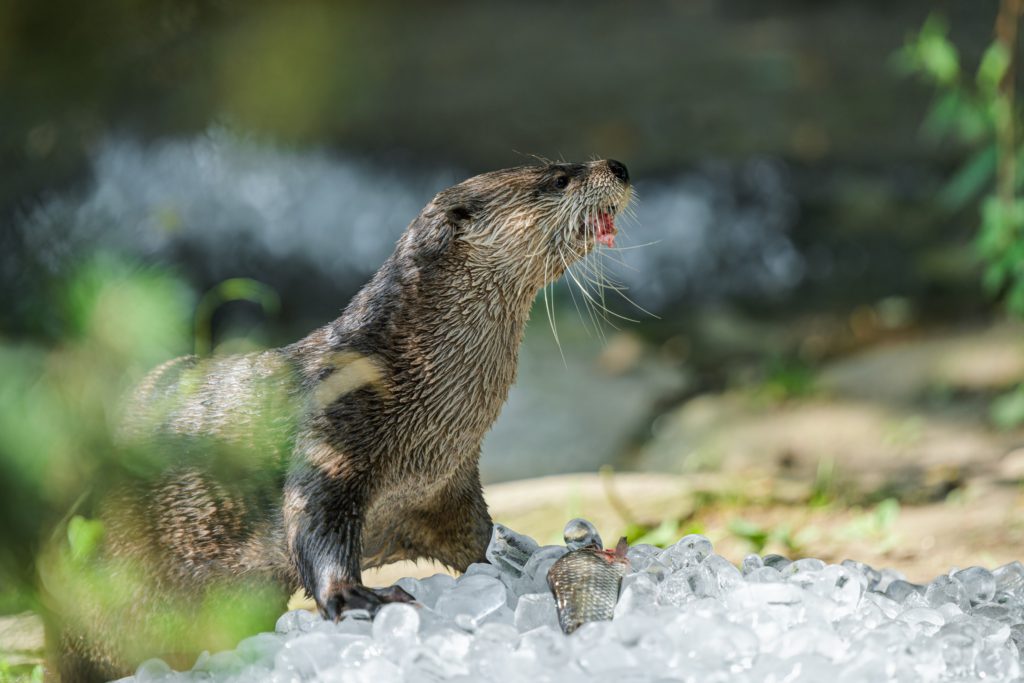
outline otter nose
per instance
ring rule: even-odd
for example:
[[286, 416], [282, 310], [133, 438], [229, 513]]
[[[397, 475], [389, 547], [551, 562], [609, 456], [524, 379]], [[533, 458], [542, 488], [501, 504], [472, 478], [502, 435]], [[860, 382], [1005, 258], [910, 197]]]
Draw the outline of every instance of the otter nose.
[[610, 159], [606, 162], [612, 174], [624, 183], [629, 183], [629, 174], [625, 165], [617, 160]]

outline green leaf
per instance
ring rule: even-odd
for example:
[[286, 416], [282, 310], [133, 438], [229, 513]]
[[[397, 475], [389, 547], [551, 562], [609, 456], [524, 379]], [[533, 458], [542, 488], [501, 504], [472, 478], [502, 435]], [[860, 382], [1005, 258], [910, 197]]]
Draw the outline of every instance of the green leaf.
[[946, 207], [953, 210], [962, 208], [981, 194], [994, 176], [996, 168], [997, 153], [994, 145], [990, 145], [975, 153], [966, 164], [962, 166], [954, 176], [941, 191], [941, 198]]
[[995, 129], [995, 121], [990, 104], [980, 100], [975, 96], [966, 96], [957, 117], [955, 134], [962, 141], [974, 145], [986, 140], [994, 139]]
[[877, 531], [884, 532], [893, 528], [900, 514], [900, 505], [897, 499], [892, 498], [888, 498], [879, 503], [874, 510], [874, 514]]
[[677, 520], [667, 518], [656, 528], [646, 528], [640, 525], [630, 525], [625, 534], [631, 545], [643, 543], [660, 547], [666, 547], [679, 538], [679, 524]]
[[927, 138], [933, 140], [940, 140], [959, 130], [960, 113], [964, 105], [963, 98], [959, 90], [952, 90], [941, 95], [938, 100], [929, 110], [921, 126], [922, 134]]
[[948, 26], [934, 15], [927, 19], [918, 38], [917, 47], [922, 67], [937, 83], [947, 85], [952, 83], [958, 78], [960, 69], [958, 53], [954, 45], [947, 39]]
[[84, 561], [94, 556], [97, 552], [104, 535], [104, 524], [98, 520], [90, 520], [76, 514], [68, 521], [67, 534], [73, 560], [78, 561]]
[[770, 536], [769, 531], [758, 525], [745, 519], [738, 518], [733, 520], [729, 524], [729, 531], [734, 535], [749, 542], [752, 546], [755, 552], [760, 552], [765, 546]]
[[1010, 66], [1010, 58], [1008, 52], [1003, 44], [998, 42], [993, 42], [987, 49], [982, 58], [977, 72], [976, 79], [979, 89], [986, 93], [993, 94], [997, 92], [999, 84]]

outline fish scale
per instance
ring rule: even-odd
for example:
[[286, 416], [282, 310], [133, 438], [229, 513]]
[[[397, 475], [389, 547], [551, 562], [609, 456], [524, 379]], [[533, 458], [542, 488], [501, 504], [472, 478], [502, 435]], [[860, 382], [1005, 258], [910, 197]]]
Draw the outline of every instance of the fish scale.
[[586, 622], [612, 619], [619, 595], [622, 579], [631, 565], [625, 555], [628, 546], [624, 536], [614, 551], [604, 550], [598, 545], [589, 545], [569, 552], [552, 565], [547, 575], [548, 584], [555, 598], [559, 623], [565, 633], [571, 633]]

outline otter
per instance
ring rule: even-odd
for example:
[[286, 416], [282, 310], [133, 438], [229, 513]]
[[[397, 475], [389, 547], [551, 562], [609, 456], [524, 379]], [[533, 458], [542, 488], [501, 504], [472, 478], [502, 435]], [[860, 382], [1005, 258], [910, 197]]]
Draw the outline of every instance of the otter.
[[144, 658], [160, 656], [182, 663], [208, 643], [182, 644], [151, 628], [147, 618], [166, 608], [194, 610], [215, 587], [250, 586], [268, 601], [268, 612], [279, 616], [290, 594], [301, 588], [312, 598], [323, 618], [337, 621], [348, 609], [375, 610], [387, 602], [411, 600], [402, 589], [364, 587], [360, 570], [401, 559], [431, 558], [460, 571], [484, 559], [493, 524], [482, 495], [478, 464], [483, 437], [497, 418], [516, 375], [518, 350], [536, 293], [600, 244], [614, 245], [615, 218], [632, 197], [627, 167], [614, 159], [580, 163], [546, 163], [480, 174], [438, 193], [405, 230], [390, 257], [334, 321], [289, 346], [245, 355], [175, 359], [150, 372], [128, 401], [121, 435], [128, 448], [147, 453], [139, 480], [113, 489], [100, 507], [106, 535], [94, 565], [108, 574], [133, 572], [133, 593], [113, 607], [89, 608], [84, 590], [64, 599], [61, 608], [72, 613], [59, 637], [59, 669], [65, 681], [106, 680], [127, 674]]

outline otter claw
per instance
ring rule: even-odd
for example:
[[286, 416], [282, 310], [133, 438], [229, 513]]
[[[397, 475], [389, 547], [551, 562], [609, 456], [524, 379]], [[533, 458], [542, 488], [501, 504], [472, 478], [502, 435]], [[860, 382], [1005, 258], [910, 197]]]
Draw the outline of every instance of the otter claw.
[[346, 584], [336, 588], [332, 595], [326, 600], [320, 614], [326, 619], [331, 620], [337, 623], [343, 617], [344, 613], [353, 610], [366, 610], [372, 618], [385, 603], [411, 603], [415, 601], [414, 597], [399, 586], [393, 586], [382, 588], [371, 588], [358, 584]]

